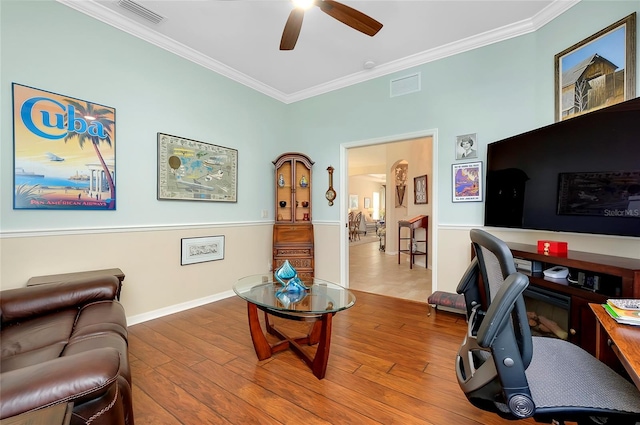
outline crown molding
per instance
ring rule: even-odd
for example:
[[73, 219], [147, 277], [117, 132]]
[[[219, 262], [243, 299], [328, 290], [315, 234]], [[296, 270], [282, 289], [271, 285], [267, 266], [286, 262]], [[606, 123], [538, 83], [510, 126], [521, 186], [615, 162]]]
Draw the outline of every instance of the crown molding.
[[228, 66], [208, 57], [185, 45], [158, 33], [92, 0], [55, 0], [58, 2], [172, 53], [282, 102], [286, 104], [290, 104], [366, 81], [438, 60], [536, 31], [581, 1], [579, 0], [556, 0], [533, 17], [528, 19], [423, 52], [395, 61], [337, 79], [290, 94], [284, 93]]
[[93, 0], [55, 0], [62, 4], [138, 38], [215, 72], [237, 82], [276, 99], [286, 103], [286, 95], [279, 91], [267, 85], [201, 53], [187, 46], [144, 26], [137, 22], [108, 8]]

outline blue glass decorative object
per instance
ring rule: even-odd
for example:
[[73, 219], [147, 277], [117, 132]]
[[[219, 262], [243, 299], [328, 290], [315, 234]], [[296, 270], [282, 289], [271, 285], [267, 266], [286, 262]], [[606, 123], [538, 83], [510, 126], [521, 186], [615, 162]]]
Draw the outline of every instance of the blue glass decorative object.
[[299, 278], [295, 269], [289, 262], [287, 259], [274, 274], [276, 280], [284, 286], [276, 292], [276, 297], [282, 301], [281, 296], [285, 296], [290, 300], [295, 299], [297, 300], [289, 302], [298, 302], [306, 296], [306, 290], [308, 289]]
[[288, 260], [285, 260], [281, 267], [277, 269], [274, 275], [277, 281], [281, 283], [285, 287], [287, 283], [290, 279], [297, 277], [297, 272], [293, 266], [292, 266]]
[[307, 295], [306, 291], [293, 292], [282, 290], [277, 291], [275, 295], [277, 299], [281, 302], [283, 306], [288, 308], [292, 304], [298, 303], [303, 300]]

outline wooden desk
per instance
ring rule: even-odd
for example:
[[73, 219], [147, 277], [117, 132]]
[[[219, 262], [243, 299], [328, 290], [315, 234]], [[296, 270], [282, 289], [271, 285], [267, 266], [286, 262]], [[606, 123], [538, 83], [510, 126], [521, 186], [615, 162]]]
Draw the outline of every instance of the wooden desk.
[[619, 369], [616, 365], [616, 357], [622, 365], [636, 386], [640, 389], [640, 348], [640, 327], [633, 326], [629, 325], [619, 324], [613, 320], [600, 304], [591, 303], [589, 306], [595, 315], [597, 320], [596, 335], [596, 357], [610, 366], [615, 369]]

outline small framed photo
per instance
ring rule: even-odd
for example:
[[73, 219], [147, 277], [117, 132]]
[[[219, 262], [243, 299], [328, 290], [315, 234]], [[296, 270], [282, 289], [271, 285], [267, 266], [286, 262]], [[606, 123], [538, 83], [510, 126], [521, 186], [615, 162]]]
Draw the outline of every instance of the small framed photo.
[[555, 55], [555, 122], [560, 121], [598, 109], [625, 101], [635, 97], [636, 39], [636, 12], [618, 21], [574, 45]]
[[350, 194], [349, 197], [349, 209], [355, 210], [359, 208], [358, 205], [358, 195]]
[[481, 202], [483, 199], [483, 187], [482, 162], [468, 162], [470, 163], [452, 164], [452, 171], [453, 202]]
[[197, 263], [219, 260], [224, 259], [224, 248], [225, 238], [222, 234], [221, 236], [198, 237], [192, 238], [181, 238], [181, 265], [187, 265]]
[[364, 200], [364, 208], [367, 209], [371, 208], [371, 198], [365, 197]]
[[422, 175], [424, 176], [419, 176], [414, 178], [414, 204], [428, 204], [427, 189], [427, 175]]
[[456, 143], [455, 147], [456, 157], [455, 155], [456, 160], [464, 160], [477, 158], [477, 135], [474, 133], [472, 134], [461, 135], [456, 137]]

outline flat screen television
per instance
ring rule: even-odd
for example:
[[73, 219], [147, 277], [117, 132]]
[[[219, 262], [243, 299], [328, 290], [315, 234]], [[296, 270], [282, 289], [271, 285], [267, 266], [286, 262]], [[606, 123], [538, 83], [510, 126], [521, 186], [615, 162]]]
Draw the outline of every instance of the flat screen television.
[[489, 144], [487, 154], [486, 197], [484, 226], [640, 237], [640, 97], [618, 104]]

